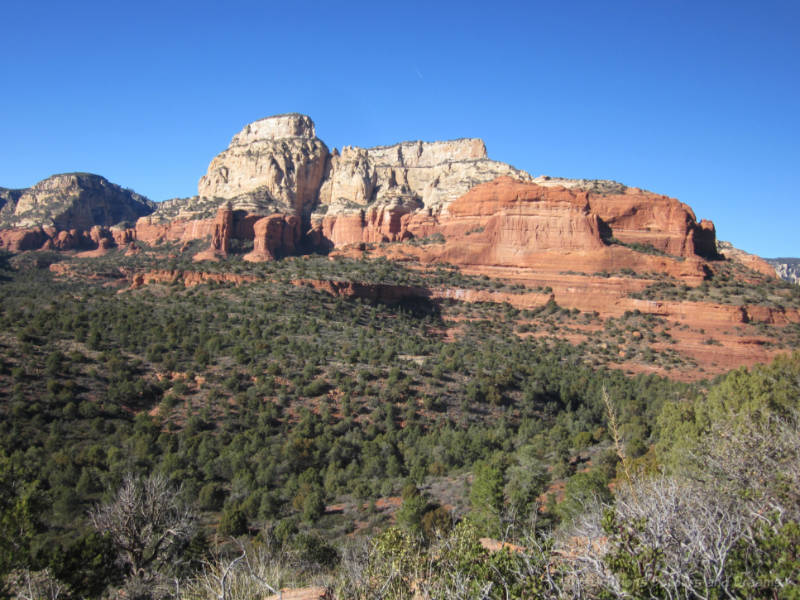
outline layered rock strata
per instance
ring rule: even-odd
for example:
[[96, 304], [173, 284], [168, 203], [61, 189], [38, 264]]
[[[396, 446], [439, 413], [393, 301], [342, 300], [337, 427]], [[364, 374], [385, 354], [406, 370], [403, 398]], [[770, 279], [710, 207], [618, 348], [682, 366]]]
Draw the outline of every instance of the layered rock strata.
[[527, 173], [488, 158], [484, 143], [479, 139], [463, 139], [443, 142], [406, 142], [390, 146], [363, 148], [345, 146], [340, 154], [334, 151], [319, 193], [319, 208], [327, 214], [346, 213], [372, 204], [401, 203], [412, 201], [429, 212], [439, 212], [451, 202], [479, 183], [484, 183], [505, 175], [521, 180], [532, 179]]
[[[197, 197], [164, 202], [153, 212], [153, 204], [100, 178], [78, 174], [52, 177], [26, 191], [0, 190], [4, 222], [30, 226], [2, 232], [0, 244], [12, 250], [51, 247], [57, 249], [104, 249], [115, 245], [210, 239], [209, 248], [196, 256], [199, 261], [227, 255], [233, 239], [253, 241], [248, 260], [270, 260], [295, 253], [301, 248], [327, 251], [349, 245], [434, 239], [441, 242], [414, 251], [423, 262], [442, 261], [466, 266], [519, 267], [549, 271], [555, 268], [576, 270], [663, 269], [693, 282], [705, 276], [700, 260], [717, 257], [714, 226], [708, 221], [698, 222], [690, 208], [677, 200], [608, 181], [570, 180], [542, 176], [535, 179], [509, 165], [490, 160], [482, 140], [470, 138], [443, 142], [410, 142], [371, 148], [346, 147], [331, 153], [316, 135], [313, 121], [304, 115], [292, 114], [266, 118], [247, 125], [232, 140], [228, 148], [212, 160], [207, 174], [200, 180]], [[134, 226], [108, 227], [140, 215]]]
[[407, 251], [423, 262], [445, 262], [465, 266], [510, 267], [537, 269], [544, 272], [571, 270], [588, 272], [611, 271], [628, 268], [638, 272], [664, 272], [696, 284], [706, 276], [702, 258], [717, 255], [708, 251], [708, 238], [714, 239], [713, 223], [697, 223], [691, 209], [676, 200], [623, 186], [557, 185], [499, 177], [493, 181], [475, 186], [437, 213], [416, 209], [408, 203], [383, 206], [353, 214], [325, 216], [312, 232], [332, 248], [361, 243], [390, 242], [410, 239], [425, 240], [439, 236], [439, 242]]
[[233, 138], [228, 148], [213, 159], [206, 174], [199, 180], [198, 191], [200, 198], [217, 198], [232, 201], [234, 208], [264, 214], [272, 212], [284, 212], [302, 215], [309, 215], [316, 204], [328, 157], [328, 150], [325, 144], [316, 137], [313, 121], [305, 115], [292, 114], [271, 117], [249, 124]]

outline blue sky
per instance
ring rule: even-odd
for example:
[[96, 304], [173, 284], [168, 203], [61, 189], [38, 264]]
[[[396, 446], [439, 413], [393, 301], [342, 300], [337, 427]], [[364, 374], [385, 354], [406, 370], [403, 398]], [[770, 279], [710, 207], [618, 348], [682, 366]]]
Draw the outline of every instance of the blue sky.
[[52, 174], [76, 170], [94, 172], [157, 200], [193, 194], [210, 161], [246, 123], [275, 113], [302, 112], [315, 119], [318, 135], [331, 147], [387, 144], [409, 139], [484, 138], [490, 156], [535, 174], [612, 179], [679, 198], [693, 207], [698, 217], [714, 220], [720, 238], [762, 256], [799, 256], [800, 203], [795, 201], [799, 171], [800, 0], [659, 2], [436, 2], [226, 2], [47, 2], [4, 0], [0, 61], [0, 187], [27, 187]]

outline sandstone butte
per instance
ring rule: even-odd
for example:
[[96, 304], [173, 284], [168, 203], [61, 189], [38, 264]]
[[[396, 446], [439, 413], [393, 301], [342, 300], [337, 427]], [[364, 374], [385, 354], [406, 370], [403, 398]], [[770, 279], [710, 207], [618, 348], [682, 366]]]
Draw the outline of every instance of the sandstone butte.
[[[713, 304], [635, 300], [629, 294], [650, 285], [647, 274], [669, 275], [690, 286], [699, 285], [720, 263], [714, 226], [709, 220], [698, 221], [690, 207], [673, 198], [603, 180], [571, 180], [532, 175], [488, 158], [484, 143], [478, 139], [431, 142], [408, 142], [372, 148], [349, 147], [331, 150], [317, 137], [312, 119], [291, 113], [249, 123], [210, 164], [195, 197], [155, 203], [92, 174], [55, 175], [26, 190], [0, 189], [0, 247], [14, 252], [41, 249], [82, 251], [83, 256], [100, 255], [117, 246], [134, 253], [138, 246], [209, 239], [208, 248], [194, 256], [195, 261], [217, 260], [231, 252], [231, 240], [251, 241], [253, 249], [242, 257], [249, 261], [265, 261], [308, 252], [329, 252], [359, 256], [367, 246], [374, 254], [423, 265], [449, 262], [468, 274], [488, 275], [511, 282], [552, 288], [552, 294], [487, 295], [526, 308], [552, 299], [562, 306], [616, 317], [631, 309], [656, 314], [687, 325], [728, 329], [753, 319], [776, 324], [800, 321], [797, 311]], [[338, 295], [361, 295], [375, 299], [403, 297], [410, 291], [380, 289], [355, 282], [302, 282]], [[731, 366], [769, 358], [749, 340], [728, 344], [728, 360], [716, 349], [722, 363]], [[760, 258], [725, 247], [725, 256], [774, 277], [775, 269]], [[439, 289], [424, 291], [427, 298], [486, 299], [486, 291]], [[176, 277], [161, 272], [132, 278], [133, 285]], [[639, 278], [593, 275], [633, 270]], [[695, 350], [698, 356], [709, 353], [707, 347]]]

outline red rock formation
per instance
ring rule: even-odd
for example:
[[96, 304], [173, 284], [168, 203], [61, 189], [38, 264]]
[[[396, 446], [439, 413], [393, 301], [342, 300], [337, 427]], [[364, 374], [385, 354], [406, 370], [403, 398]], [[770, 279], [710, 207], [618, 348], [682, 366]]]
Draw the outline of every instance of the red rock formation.
[[39, 249], [50, 239], [41, 228], [12, 228], [0, 230], [0, 247], [11, 252], [18, 252]]
[[151, 217], [142, 217], [136, 223], [134, 236], [136, 240], [152, 245], [174, 241], [189, 241], [197, 239], [201, 239], [212, 236], [216, 225], [216, 219], [202, 219], [190, 220], [178, 219], [163, 222], [157, 221]]
[[[413, 237], [410, 230], [413, 223], [416, 227], [418, 236], [422, 231], [424, 222], [429, 220], [433, 226], [434, 220], [421, 218], [415, 210], [419, 206], [400, 203], [394, 203], [364, 209], [354, 212], [323, 217], [314, 227], [311, 234], [316, 244], [326, 249], [359, 243], [378, 243], [400, 241]], [[435, 231], [435, 224], [430, 230]]]
[[721, 241], [717, 244], [719, 250], [725, 258], [739, 263], [752, 270], [770, 277], [778, 277], [775, 268], [765, 260], [755, 255], [748, 253], [733, 246], [728, 242]]
[[[524, 269], [545, 281], [567, 270], [589, 273], [630, 269], [640, 273], [657, 272], [669, 274], [693, 285], [699, 284], [707, 274], [704, 260], [694, 256], [678, 260], [668, 256], [641, 253], [619, 245], [607, 245], [601, 237], [603, 224], [590, 208], [594, 197], [590, 192], [517, 181], [507, 178], [499, 178], [492, 182], [477, 186], [451, 204], [445, 214], [431, 215], [418, 211], [380, 220], [363, 218], [357, 221], [348, 216], [341, 227], [339, 215], [324, 219], [312, 233], [330, 244], [361, 243], [376, 239], [387, 241], [409, 237], [424, 238], [436, 233], [441, 234], [445, 242], [419, 246], [391, 245], [376, 251], [392, 258], [412, 257], [422, 263], [445, 262], [479, 270], [494, 268]], [[681, 239], [692, 239], [684, 228]], [[709, 224], [701, 230], [714, 233]], [[680, 213], [681, 207], [678, 202], [674, 212]], [[391, 229], [384, 227], [387, 223], [395, 227]]]
[[95, 244], [96, 242], [96, 248], [91, 250], [87, 250], [77, 253], [76, 256], [84, 258], [97, 257], [107, 254], [110, 250], [116, 246], [115, 242], [107, 230], [100, 230], [100, 228], [93, 228], [90, 233], [90, 237]]
[[212, 236], [211, 248], [225, 256], [230, 249], [230, 239], [233, 228], [233, 211], [229, 202], [225, 206], [220, 208], [217, 213], [214, 232]]
[[695, 249], [695, 253], [701, 256], [709, 258], [719, 258], [716, 246], [716, 232], [714, 224], [710, 220], [702, 219], [694, 231], [694, 236], [693, 241]]
[[[428, 247], [425, 252], [431, 260], [439, 260], [461, 265], [490, 265], [534, 268], [557, 260], [563, 268], [579, 269], [581, 265], [600, 270], [653, 268], [654, 261], [644, 255], [621, 248], [608, 248], [603, 238], [612, 236], [625, 243], [648, 245], [666, 254], [693, 259], [716, 256], [714, 225], [709, 221], [697, 222], [690, 208], [674, 199], [629, 188], [623, 193], [598, 193], [556, 186], [548, 186], [501, 177], [491, 182], [476, 186], [452, 203], [443, 213], [436, 215], [414, 209], [405, 204], [375, 207], [353, 213], [325, 216], [312, 230], [313, 241], [328, 249], [352, 244], [400, 241], [413, 237], [422, 238], [438, 232], [446, 238], [446, 245]], [[702, 278], [705, 274], [695, 262], [688, 270], [691, 278]], [[668, 270], [679, 271], [687, 270], [673, 266]]]
[[636, 188], [629, 188], [620, 194], [590, 194], [589, 202], [592, 210], [611, 230], [613, 236], [622, 242], [649, 245], [665, 253], [681, 257], [698, 256], [714, 257], [716, 254], [714, 225], [709, 221], [702, 221], [699, 225], [691, 208], [675, 199], [643, 191]]
[[104, 227], [94, 226], [88, 231], [79, 229], [59, 230], [54, 227], [16, 228], [0, 230], [0, 248], [4, 248], [12, 252], [18, 252], [43, 249], [64, 251], [71, 250], [94, 250], [98, 249], [107, 250], [117, 245], [116, 236], [130, 235], [131, 230], [115, 230], [111, 231]]
[[221, 256], [227, 256], [230, 249], [230, 240], [234, 227], [234, 214], [229, 202], [219, 208], [214, 223], [210, 247], [205, 251], [196, 254], [193, 258], [194, 261], [209, 260], [216, 260]]
[[110, 232], [116, 245], [120, 247], [126, 246], [132, 243], [136, 238], [136, 230], [129, 228], [121, 229], [123, 228], [111, 228]]
[[509, 178], [499, 178], [492, 182], [477, 186], [449, 206], [447, 218], [442, 215], [440, 229], [447, 241], [441, 259], [457, 264], [471, 264], [527, 266], [535, 256], [544, 252], [591, 252], [605, 250], [605, 245], [600, 236], [600, 229], [597, 217], [589, 212], [587, 193], [559, 188], [549, 188], [530, 183], [517, 182]]
[[290, 255], [295, 252], [296, 244], [299, 240], [300, 222], [298, 218], [292, 215], [276, 214], [261, 218], [253, 223], [253, 230], [254, 250], [243, 257], [244, 260], [252, 262], [260, 262], [272, 260], [282, 256]]

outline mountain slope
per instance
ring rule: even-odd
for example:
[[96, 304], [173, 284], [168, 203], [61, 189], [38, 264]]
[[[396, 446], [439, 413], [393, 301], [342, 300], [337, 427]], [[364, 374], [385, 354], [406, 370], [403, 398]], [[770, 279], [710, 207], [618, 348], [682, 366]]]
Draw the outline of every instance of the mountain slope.
[[140, 217], [155, 211], [156, 204], [143, 196], [112, 183], [102, 176], [85, 173], [69, 173], [52, 176], [27, 189], [0, 191], [0, 197], [4, 197], [5, 202], [0, 213], [0, 227], [54, 227], [60, 230], [79, 229], [89, 229], [94, 226], [111, 226], [123, 222], [134, 222]]

